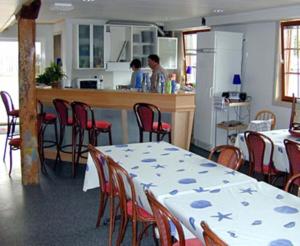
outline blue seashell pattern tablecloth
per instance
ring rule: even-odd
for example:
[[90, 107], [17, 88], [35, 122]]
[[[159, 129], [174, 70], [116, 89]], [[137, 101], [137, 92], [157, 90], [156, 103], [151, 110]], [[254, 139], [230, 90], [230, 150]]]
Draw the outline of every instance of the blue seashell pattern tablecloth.
[[169, 197], [164, 200], [164, 203], [168, 208], [183, 224], [187, 228], [198, 238], [202, 238], [202, 230], [200, 224], [202, 220], [206, 221], [213, 231], [230, 246], [247, 246], [258, 245], [275, 246], [292, 245], [296, 246], [300, 245], [300, 198], [285, 192], [264, 182], [259, 182], [255, 183], [248, 183], [220, 188], [220, 191], [215, 193], [207, 191], [195, 194], [184, 194], [174, 197]]

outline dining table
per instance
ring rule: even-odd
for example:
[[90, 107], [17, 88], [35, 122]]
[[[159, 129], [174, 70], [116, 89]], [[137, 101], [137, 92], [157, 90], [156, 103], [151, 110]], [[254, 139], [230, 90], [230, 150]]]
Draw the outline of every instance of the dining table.
[[206, 221], [210, 228], [224, 241], [231, 246], [251, 246], [255, 245], [264, 246], [295, 246], [300, 245], [300, 198], [279, 189], [264, 182], [251, 182], [222, 187], [213, 191], [207, 191], [182, 194], [176, 197], [171, 197], [165, 198], [164, 203], [171, 213], [175, 215], [185, 227], [191, 231], [197, 237], [202, 239], [202, 229], [200, 225], [201, 221]]
[[[162, 204], [166, 197], [174, 197], [180, 194], [191, 193], [214, 192], [223, 187], [246, 183], [257, 182], [255, 179], [237, 171], [230, 169], [198, 155], [162, 141], [163, 142], [151, 142], [128, 144], [105, 146], [101, 146], [97, 147], [103, 154], [108, 155], [112, 158], [126, 170], [132, 178], [137, 196], [138, 204], [149, 212], [152, 212], [144, 191], [145, 189], [149, 189]], [[90, 155], [89, 154], [86, 169], [83, 188], [84, 191], [99, 187], [99, 182], [96, 168]], [[186, 230], [186, 237], [188, 238], [193, 235]], [[106, 170], [106, 177], [108, 181], [108, 171]]]
[[[289, 173], [289, 163], [284, 143], [284, 139], [289, 139], [300, 143], [300, 138], [298, 138], [294, 137], [290, 134], [288, 129], [278, 129], [280, 130], [275, 130], [260, 132], [261, 133], [265, 135], [271, 139], [274, 145], [273, 160], [275, 168], [280, 171]], [[246, 160], [249, 160], [248, 151], [246, 143], [244, 136], [244, 133], [239, 133], [236, 139], [235, 146], [239, 148], [241, 151], [243, 155]], [[271, 144], [268, 142], [266, 142], [266, 146], [264, 158], [264, 163], [268, 163], [269, 161], [270, 156]]]

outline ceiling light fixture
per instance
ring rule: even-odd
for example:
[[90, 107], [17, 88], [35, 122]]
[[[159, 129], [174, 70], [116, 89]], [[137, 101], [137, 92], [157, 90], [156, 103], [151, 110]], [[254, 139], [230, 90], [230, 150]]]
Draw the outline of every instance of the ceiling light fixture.
[[74, 7], [72, 3], [65, 3], [55, 2], [54, 4], [50, 6], [50, 10], [55, 11], [70, 11], [74, 9]]
[[81, 0], [84, 2], [94, 2], [96, 0]]
[[219, 14], [219, 13], [223, 13], [225, 11], [222, 9], [214, 9], [213, 12]]

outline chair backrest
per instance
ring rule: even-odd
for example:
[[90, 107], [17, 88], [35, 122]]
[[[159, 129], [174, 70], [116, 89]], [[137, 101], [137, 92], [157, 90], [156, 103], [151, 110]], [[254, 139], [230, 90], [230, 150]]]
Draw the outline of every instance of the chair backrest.
[[136, 103], [133, 107], [133, 109], [135, 113], [137, 121], [137, 123], [140, 129], [144, 131], [151, 132], [153, 129], [153, 122], [156, 120], [158, 123], [158, 129], [160, 129], [162, 128], [161, 123], [161, 113], [158, 107], [152, 104], [144, 103]]
[[88, 146], [89, 153], [90, 153], [94, 163], [95, 167], [96, 167], [99, 180], [99, 184], [102, 192], [105, 192], [105, 186], [107, 182], [105, 177], [105, 173], [104, 169], [107, 165], [107, 157], [99, 150], [92, 145], [90, 143]]
[[[285, 147], [289, 162], [290, 175], [292, 176], [292, 175], [300, 173], [300, 163], [299, 165], [300, 159], [300, 143], [288, 139], [284, 139], [284, 141]], [[299, 186], [300, 184], [300, 180], [296, 182]]]
[[201, 226], [203, 230], [203, 236], [205, 241], [205, 245], [208, 246], [227, 246], [227, 244], [216, 235], [210, 228], [206, 222], [202, 221], [201, 222]]
[[64, 126], [68, 125], [69, 112], [70, 106], [69, 102], [65, 100], [61, 99], [54, 99], [53, 102], [54, 106], [56, 110], [60, 125]]
[[210, 154], [208, 158], [209, 160], [213, 160], [212, 159], [215, 154], [218, 154], [217, 160], [216, 162], [224, 166], [228, 167], [232, 169], [237, 170], [239, 169], [243, 162], [243, 159], [241, 151], [236, 147], [231, 145], [219, 145], [221, 146], [217, 146], [211, 150]]
[[[285, 186], [285, 191], [289, 192], [292, 185], [292, 184], [296, 184], [298, 187], [299, 190], [300, 173], [297, 174], [293, 175], [288, 181]], [[299, 192], [298, 195], [299, 197]]]
[[9, 93], [5, 91], [1, 91], [1, 93], [0, 91], [1, 97], [5, 107], [7, 115], [12, 111], [15, 110], [13, 103], [13, 102]]
[[174, 224], [178, 234], [179, 243], [179, 246], [184, 246], [185, 244], [185, 239], [182, 227], [180, 223], [175, 216], [170, 213], [167, 208], [166, 208], [159, 202], [157, 200], [152, 193], [148, 190], [145, 191], [150, 205], [156, 222], [157, 228], [158, 226], [160, 245], [163, 246], [173, 246], [172, 242], [171, 229], [170, 223]]
[[109, 181], [111, 189], [111, 192], [116, 191], [118, 191], [117, 194], [119, 198], [119, 202], [121, 213], [125, 216], [127, 216], [128, 212], [127, 211], [127, 202], [132, 199], [132, 214], [133, 220], [137, 220], [137, 205], [136, 194], [133, 182], [127, 171], [123, 168], [110, 157], [108, 155], [107, 157], [109, 173]]
[[82, 102], [75, 101], [71, 103], [71, 105], [73, 114], [74, 124], [78, 126], [83, 129], [87, 129], [88, 127], [89, 116], [91, 117], [92, 125], [93, 126], [95, 126], [94, 114], [90, 106]]
[[271, 119], [272, 121], [271, 126], [271, 130], [274, 130], [276, 125], [276, 116], [272, 111], [266, 110], [262, 110], [258, 112], [257, 113], [255, 117], [255, 120], [269, 120]]
[[[244, 137], [246, 141], [247, 146], [249, 155], [250, 170], [252, 173], [253, 169], [256, 172], [262, 173], [263, 171], [263, 164], [268, 165], [273, 168], [273, 159], [274, 145], [272, 140], [268, 137], [258, 132], [251, 131], [247, 131], [245, 132], [244, 133]], [[264, 159], [266, 144], [268, 141], [271, 147], [270, 154], [270, 158], [268, 162], [269, 163], [264, 163]], [[268, 169], [271, 170], [271, 168]]]
[[300, 107], [299, 98], [296, 98], [293, 93], [292, 105], [290, 121], [289, 130], [300, 130]]

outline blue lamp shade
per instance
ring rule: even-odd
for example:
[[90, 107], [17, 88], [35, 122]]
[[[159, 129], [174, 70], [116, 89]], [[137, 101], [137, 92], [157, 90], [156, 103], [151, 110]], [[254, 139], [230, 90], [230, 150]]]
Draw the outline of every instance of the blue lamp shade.
[[240, 85], [241, 83], [241, 79], [239, 74], [235, 74], [233, 78], [233, 82], [231, 82], [235, 85]]
[[187, 66], [186, 73], [187, 74], [192, 74], [192, 66]]

